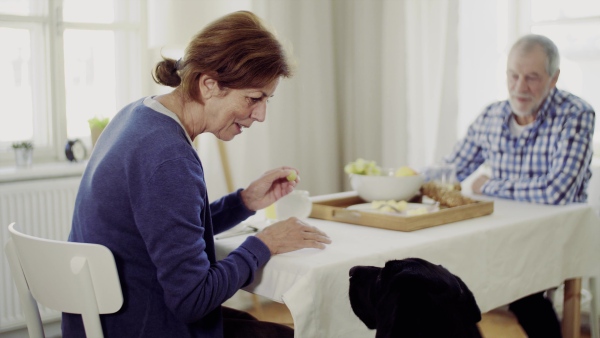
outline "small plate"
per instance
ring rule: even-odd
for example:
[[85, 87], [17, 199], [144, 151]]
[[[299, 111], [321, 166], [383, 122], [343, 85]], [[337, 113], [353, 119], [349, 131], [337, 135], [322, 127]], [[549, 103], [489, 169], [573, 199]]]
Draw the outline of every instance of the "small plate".
[[418, 203], [407, 203], [407, 209], [403, 211], [399, 212], [389, 212], [377, 210], [372, 208], [372, 203], [363, 203], [361, 204], [357, 204], [349, 206], [345, 209], [381, 214], [400, 216], [408, 217], [409, 216], [416, 216], [414, 215], [410, 215], [407, 211], [411, 210], [415, 210], [421, 208], [425, 208], [428, 214], [439, 210], [439, 206], [437, 205]]

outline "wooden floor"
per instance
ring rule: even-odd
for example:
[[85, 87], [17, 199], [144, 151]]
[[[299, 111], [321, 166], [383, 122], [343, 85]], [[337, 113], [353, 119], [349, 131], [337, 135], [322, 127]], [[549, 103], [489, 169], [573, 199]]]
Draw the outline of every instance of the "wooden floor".
[[[488, 312], [482, 315], [482, 320], [478, 325], [484, 338], [527, 338], [524, 332], [521, 328], [511, 312], [500, 309]], [[255, 308], [245, 310], [261, 320], [275, 322], [287, 325], [293, 328], [293, 320], [289, 311], [285, 305], [274, 302], [261, 303], [260, 311]], [[582, 330], [581, 338], [590, 338], [590, 333], [586, 330]]]

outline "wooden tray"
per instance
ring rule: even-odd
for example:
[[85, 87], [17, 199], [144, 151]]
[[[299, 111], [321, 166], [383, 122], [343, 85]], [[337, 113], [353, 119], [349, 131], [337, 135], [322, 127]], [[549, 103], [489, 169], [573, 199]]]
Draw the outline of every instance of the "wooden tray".
[[483, 216], [493, 213], [493, 201], [480, 201], [472, 204], [449, 208], [442, 208], [438, 211], [432, 212], [427, 214], [411, 216], [398, 216], [387, 214], [382, 214], [345, 209], [351, 205], [365, 203], [359, 196], [351, 196], [316, 202], [313, 202], [312, 210], [309, 217], [314, 218], [327, 220], [361, 225], [407, 232], [463, 220]]

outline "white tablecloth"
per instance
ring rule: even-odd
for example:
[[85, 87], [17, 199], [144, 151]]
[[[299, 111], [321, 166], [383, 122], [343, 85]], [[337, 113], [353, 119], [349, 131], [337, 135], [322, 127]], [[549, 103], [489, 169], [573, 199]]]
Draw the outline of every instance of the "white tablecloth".
[[[494, 211], [491, 215], [411, 232], [401, 232], [315, 219], [306, 220], [328, 234], [333, 242], [325, 250], [305, 249], [272, 257], [252, 284], [246, 290], [286, 304], [294, 319], [296, 337], [306, 338], [321, 337], [374, 337], [374, 331], [370, 331], [352, 312], [348, 297], [348, 270], [355, 265], [383, 266], [387, 260], [419, 257], [443, 266], [463, 280], [474, 294], [481, 311], [485, 312], [532, 293], [560, 285], [565, 279], [600, 275], [600, 220], [590, 206], [582, 204], [563, 206], [549, 206], [486, 198], [494, 201]], [[245, 235], [216, 241], [218, 258], [224, 257], [244, 240]], [[314, 197], [315, 201], [336, 197], [349, 196], [353, 192]]]

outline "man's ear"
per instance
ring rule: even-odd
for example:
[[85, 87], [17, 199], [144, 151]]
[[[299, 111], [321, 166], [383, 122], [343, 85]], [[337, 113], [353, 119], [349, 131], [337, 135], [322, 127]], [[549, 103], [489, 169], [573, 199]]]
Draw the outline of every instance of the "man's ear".
[[220, 89], [217, 81], [213, 78], [208, 75], [204, 74], [199, 77], [199, 88], [201, 95], [202, 99], [205, 100], [217, 95], [218, 95]]
[[553, 88], [555, 87], [559, 77], [560, 71], [560, 69], [558, 69], [551, 79], [551, 88]]

